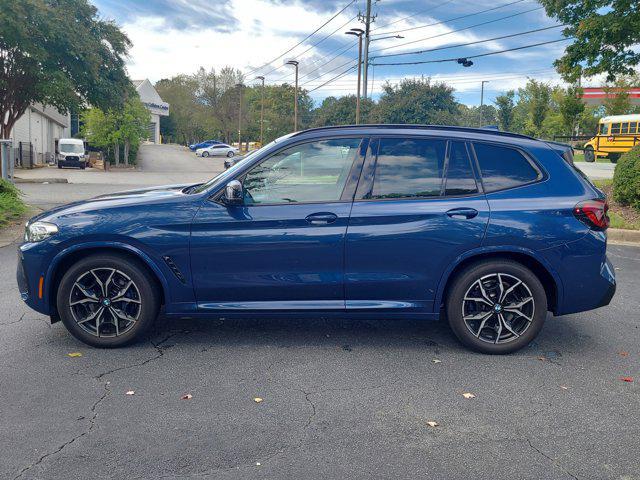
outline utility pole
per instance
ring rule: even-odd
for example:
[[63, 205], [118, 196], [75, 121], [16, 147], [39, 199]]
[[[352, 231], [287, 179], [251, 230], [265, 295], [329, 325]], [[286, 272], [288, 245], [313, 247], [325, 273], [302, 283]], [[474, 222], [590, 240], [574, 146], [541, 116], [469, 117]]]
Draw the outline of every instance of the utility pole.
[[299, 62], [295, 60], [290, 60], [286, 62], [287, 65], [291, 65], [295, 67], [295, 82], [294, 103], [294, 132], [298, 130], [298, 70]]
[[354, 28], [349, 31], [345, 33], [349, 35], [357, 36], [359, 48], [358, 53], [358, 66], [357, 85], [356, 108], [355, 123], [357, 126], [360, 122], [361, 98], [361, 90], [362, 54], [362, 43], [364, 31], [358, 28]]
[[366, 13], [364, 17], [365, 29], [364, 61], [363, 74], [363, 87], [364, 99], [368, 98], [368, 75], [369, 55], [370, 33], [370, 27], [372, 19], [371, 16], [372, 0], [367, 0]]
[[263, 144], [263, 136], [264, 114], [264, 95], [265, 81], [265, 77], [263, 76], [259, 76], [255, 78], [258, 79], [262, 81], [261, 94], [261, 103], [260, 126], [260, 145], [262, 148]]
[[241, 139], [242, 117], [242, 90], [243, 84], [239, 83], [235, 85], [238, 87], [239, 95], [239, 104], [238, 127], [238, 148], [240, 154], [241, 152], [242, 147], [241, 143]]
[[483, 121], [483, 111], [484, 91], [484, 85], [485, 83], [489, 83], [489, 81], [485, 80], [481, 81], [481, 94], [480, 113], [480, 122], [479, 126], [482, 127]]

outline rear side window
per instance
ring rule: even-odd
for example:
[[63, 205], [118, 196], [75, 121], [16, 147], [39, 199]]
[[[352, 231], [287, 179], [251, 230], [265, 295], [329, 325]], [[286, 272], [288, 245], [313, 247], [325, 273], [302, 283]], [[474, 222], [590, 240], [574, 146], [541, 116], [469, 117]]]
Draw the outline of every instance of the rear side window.
[[623, 123], [621, 129], [621, 133], [624, 134], [628, 134], [629, 132], [629, 124], [627, 123]]
[[366, 198], [378, 199], [440, 196], [441, 192], [446, 149], [446, 140], [428, 139], [389, 138], [380, 140], [372, 191]]
[[467, 149], [463, 142], [453, 141], [451, 145], [445, 183], [445, 195], [464, 195], [477, 193], [478, 190]]
[[484, 187], [486, 192], [490, 192], [523, 185], [534, 181], [539, 178], [539, 173], [519, 151], [511, 148], [487, 144], [478, 143], [474, 143], [474, 147], [480, 168]]

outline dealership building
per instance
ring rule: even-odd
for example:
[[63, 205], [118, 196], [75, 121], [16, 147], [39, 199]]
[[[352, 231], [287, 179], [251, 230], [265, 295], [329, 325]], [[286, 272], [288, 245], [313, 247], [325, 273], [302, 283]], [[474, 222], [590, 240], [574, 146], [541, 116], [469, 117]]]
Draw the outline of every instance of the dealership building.
[[169, 104], [164, 102], [154, 87], [148, 79], [143, 80], [134, 80], [133, 83], [143, 104], [147, 107], [151, 115], [151, 122], [149, 126], [149, 133], [148, 140], [153, 143], [157, 144], [161, 143], [160, 128], [160, 116], [169, 116]]

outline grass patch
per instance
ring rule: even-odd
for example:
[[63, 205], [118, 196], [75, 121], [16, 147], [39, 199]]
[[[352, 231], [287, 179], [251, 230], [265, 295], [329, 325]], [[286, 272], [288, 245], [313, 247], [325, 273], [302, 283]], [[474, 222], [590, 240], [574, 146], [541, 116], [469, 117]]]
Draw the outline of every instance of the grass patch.
[[[576, 151], [574, 154], [574, 161], [577, 162], [584, 162], [584, 154], [580, 152]], [[599, 163], [610, 163], [609, 159], [605, 157], [596, 157], [596, 162]]]
[[606, 194], [610, 209], [609, 208], [610, 226], [612, 228], [626, 229], [633, 230], [640, 230], [640, 211], [628, 206], [624, 206], [615, 201], [613, 197], [613, 179], [601, 179], [599, 180], [593, 180], [593, 184], [600, 189]]
[[0, 179], [0, 228], [4, 227], [12, 221], [14, 221], [18, 219], [27, 212], [27, 208], [21, 198], [21, 192], [12, 184], [4, 180]]

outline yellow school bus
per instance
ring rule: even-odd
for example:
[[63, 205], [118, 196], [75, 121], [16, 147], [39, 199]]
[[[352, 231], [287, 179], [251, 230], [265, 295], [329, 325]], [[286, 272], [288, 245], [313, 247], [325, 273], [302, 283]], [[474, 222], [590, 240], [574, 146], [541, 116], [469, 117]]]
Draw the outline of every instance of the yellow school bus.
[[584, 153], [585, 161], [590, 162], [595, 161], [596, 157], [608, 157], [612, 163], [616, 163], [620, 156], [628, 151], [636, 145], [640, 144], [640, 114], [633, 114], [631, 115], [621, 115], [604, 117], [599, 120], [598, 130], [597, 134], [584, 145]]

